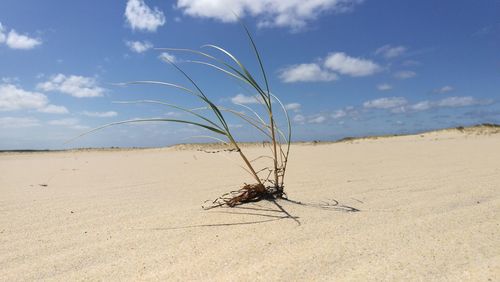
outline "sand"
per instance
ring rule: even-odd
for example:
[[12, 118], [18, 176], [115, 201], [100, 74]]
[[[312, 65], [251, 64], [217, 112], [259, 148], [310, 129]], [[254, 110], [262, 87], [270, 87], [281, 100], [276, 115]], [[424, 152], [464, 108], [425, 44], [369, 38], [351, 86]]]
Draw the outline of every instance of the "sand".
[[[192, 280], [233, 281], [237, 280], [370, 281], [500, 281], [500, 134], [448, 130], [418, 135], [386, 138], [371, 138], [331, 144], [293, 144], [286, 185], [289, 198], [309, 205], [300, 205], [283, 201], [278, 202], [293, 219], [271, 202], [261, 202], [236, 208], [222, 208], [205, 211], [200, 208], [202, 203], [252, 180], [242, 170], [222, 156], [238, 159], [232, 153], [210, 154], [198, 151], [193, 147], [138, 150], [51, 152], [47, 153], [0, 153], [0, 281], [29, 280]], [[266, 149], [248, 145], [244, 149], [251, 155], [257, 155]], [[337, 200], [339, 205], [324, 209], [317, 206], [323, 202], [333, 205]], [[362, 210], [348, 213], [341, 205]]]

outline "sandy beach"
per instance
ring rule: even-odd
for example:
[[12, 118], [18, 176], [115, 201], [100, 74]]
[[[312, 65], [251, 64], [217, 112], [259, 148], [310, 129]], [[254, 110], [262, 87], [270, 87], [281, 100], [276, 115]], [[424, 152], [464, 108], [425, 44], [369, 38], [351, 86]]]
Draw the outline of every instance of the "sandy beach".
[[[267, 280], [296, 281], [500, 281], [500, 135], [497, 129], [473, 128], [464, 130], [447, 130], [407, 136], [359, 139], [345, 142], [324, 144], [293, 144], [285, 187], [289, 198], [302, 204], [286, 201], [253, 203], [233, 208], [219, 208], [206, 211], [201, 208], [204, 202], [252, 181], [251, 177], [227, 159], [239, 160], [230, 152], [209, 154], [190, 146], [141, 150], [77, 151], [38, 153], [0, 153], [0, 281], [42, 280], [72, 281], [77, 280], [171, 280], [244, 281]], [[250, 156], [257, 156], [266, 149], [257, 145], [243, 147]]]

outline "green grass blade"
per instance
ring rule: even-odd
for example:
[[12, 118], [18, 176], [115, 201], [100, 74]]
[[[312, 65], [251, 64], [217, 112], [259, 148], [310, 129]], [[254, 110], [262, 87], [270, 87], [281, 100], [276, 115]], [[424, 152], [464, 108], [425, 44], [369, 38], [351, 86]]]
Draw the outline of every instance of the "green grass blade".
[[135, 123], [150, 122], [172, 122], [189, 124], [204, 128], [216, 133], [227, 136], [225, 132], [213, 127], [199, 123], [185, 120], [174, 119], [154, 118], [147, 119], [139, 119], [127, 120], [116, 122], [106, 124], [90, 130], [83, 133], [65, 142], [66, 144], [79, 138], [102, 129], [113, 126], [123, 124]]

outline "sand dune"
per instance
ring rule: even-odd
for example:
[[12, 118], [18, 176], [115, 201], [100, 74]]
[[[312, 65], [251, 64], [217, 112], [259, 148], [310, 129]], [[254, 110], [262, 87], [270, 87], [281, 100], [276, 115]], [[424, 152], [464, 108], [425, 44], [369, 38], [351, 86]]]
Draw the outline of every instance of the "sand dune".
[[[253, 179], [227, 160], [238, 158], [230, 153], [207, 154], [192, 147], [139, 150], [50, 152], [46, 153], [9, 153], [0, 155], [0, 281], [25, 280], [265, 280], [408, 281], [413, 280], [500, 281], [500, 135], [493, 129], [477, 129], [449, 130], [390, 138], [368, 138], [330, 144], [293, 144], [286, 185], [289, 197], [306, 205], [283, 201], [248, 204], [237, 208], [201, 209], [202, 203]], [[267, 149], [259, 146], [248, 146], [244, 149], [254, 156]], [[361, 212], [347, 212], [351, 206]]]

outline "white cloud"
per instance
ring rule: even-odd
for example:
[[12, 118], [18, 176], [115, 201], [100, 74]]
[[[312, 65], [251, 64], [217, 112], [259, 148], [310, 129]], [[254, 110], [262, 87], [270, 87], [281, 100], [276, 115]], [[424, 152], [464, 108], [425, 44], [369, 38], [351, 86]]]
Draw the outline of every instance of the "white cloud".
[[396, 113], [418, 112], [425, 111], [436, 108], [452, 108], [474, 106], [488, 105], [494, 102], [493, 100], [485, 99], [477, 99], [468, 95], [463, 97], [450, 97], [446, 98], [436, 101], [430, 101], [426, 100], [419, 102], [415, 104], [409, 105], [404, 104], [398, 107], [391, 108], [391, 112]]
[[432, 92], [437, 93], [441, 94], [450, 92], [454, 90], [455, 89], [451, 86], [447, 85], [448, 86], [444, 86], [440, 88], [436, 89]]
[[255, 96], [248, 96], [241, 94], [237, 94], [237, 95], [231, 98], [231, 102], [235, 104], [258, 104], [259, 102], [258, 98]]
[[114, 111], [98, 112], [92, 112], [84, 111], [83, 114], [90, 117], [99, 117], [103, 118], [108, 117], [114, 117], [118, 115], [118, 113]]
[[160, 59], [168, 62], [176, 63], [178, 61], [176, 57], [175, 56], [171, 54], [166, 52], [162, 52], [159, 56]]
[[235, 22], [236, 20], [234, 13], [242, 17], [249, 15], [257, 18], [258, 27], [289, 27], [294, 30], [298, 30], [305, 27], [311, 21], [315, 20], [322, 14], [329, 12], [344, 12], [352, 10], [354, 5], [363, 2], [363, 0], [323, 0], [305, 1], [301, 0], [285, 1], [263, 0], [177, 0], [177, 8], [182, 9], [185, 14], [195, 17], [210, 18], [225, 22]]
[[350, 106], [339, 110], [334, 111], [332, 115], [331, 113], [331, 117], [334, 119], [339, 119], [347, 117], [349, 117], [353, 119], [357, 119], [359, 115], [359, 111], [354, 107]]
[[41, 44], [42, 44], [41, 40], [33, 38], [30, 37], [26, 35], [19, 34], [14, 30], [12, 30], [8, 33], [6, 41], [7, 46], [13, 49], [25, 49], [23, 50], [31, 49]]
[[400, 107], [405, 105], [409, 102], [403, 97], [383, 97], [385, 98], [381, 98], [369, 101], [364, 102], [363, 105], [365, 108], [384, 109], [388, 109]]
[[70, 95], [74, 97], [82, 98], [83, 97], [98, 97], [103, 95], [106, 89], [99, 87], [95, 78], [89, 77], [77, 76], [73, 75], [67, 76], [63, 74], [58, 74], [51, 77], [48, 81], [41, 83], [37, 84], [37, 89], [45, 91], [55, 91]]
[[386, 58], [387, 59], [389, 59], [401, 56], [402, 55], [406, 52], [407, 48], [403, 46], [396, 46], [386, 45], [379, 48], [375, 51], [375, 54], [380, 55]]
[[435, 105], [429, 101], [422, 101], [420, 102], [419, 102], [410, 106], [410, 110], [417, 111], [425, 111], [433, 107]]
[[38, 109], [39, 112], [53, 114], [65, 114], [69, 113], [68, 109], [67, 108], [63, 106], [59, 106], [50, 104], [45, 107]]
[[39, 126], [40, 124], [38, 120], [34, 118], [30, 118], [20, 117], [22, 118], [16, 117], [4, 117], [0, 118], [0, 128], [22, 128]]
[[126, 7], [125, 14], [126, 19], [130, 27], [134, 30], [138, 30], [152, 32], [156, 32], [157, 28], [165, 24], [165, 17], [163, 12], [156, 7], [152, 9], [142, 0], [128, 0]]
[[381, 67], [375, 63], [369, 60], [359, 58], [351, 57], [342, 52], [338, 52], [329, 54], [325, 60], [324, 65], [325, 67], [342, 74], [356, 77], [373, 75], [381, 70]]
[[13, 111], [27, 109], [36, 110], [41, 113], [58, 114], [65, 114], [69, 112], [66, 107], [49, 104], [49, 100], [46, 95], [36, 92], [31, 92], [20, 88], [15, 85], [11, 84], [0, 84], [0, 111]]
[[337, 119], [342, 118], [346, 116], [347, 116], [347, 112], [344, 110], [339, 110], [335, 111], [332, 115], [331, 114], [332, 118]]
[[385, 83], [377, 85], [377, 89], [380, 91], [387, 91], [392, 89], [393, 88], [392, 85]]
[[132, 51], [138, 53], [142, 53], [152, 48], [153, 48], [153, 46], [150, 42], [146, 41], [143, 42], [139, 41], [127, 41], [126, 44], [130, 49]]
[[300, 112], [301, 108], [301, 104], [299, 103], [288, 103], [290, 104], [286, 104], [285, 107], [286, 110], [290, 110], [294, 112]]
[[6, 39], [5, 33], [3, 32], [5, 32], [5, 28], [3, 26], [1, 22], [0, 23], [0, 44], [4, 43]]
[[436, 105], [440, 107], [462, 107], [478, 105], [485, 105], [493, 103], [493, 101], [491, 100], [480, 100], [470, 96], [466, 96], [464, 97], [451, 97], [445, 98], [439, 101], [438, 101]]
[[399, 71], [395, 73], [394, 72], [394, 77], [398, 79], [408, 79], [416, 76], [416, 72], [412, 71], [404, 70], [403, 71]]
[[47, 123], [50, 125], [66, 126], [70, 126], [77, 125], [79, 122], [79, 120], [74, 118], [65, 118], [67, 119], [62, 119], [52, 120]]
[[40, 93], [27, 91], [17, 87], [17, 86], [10, 84], [0, 84], [0, 111], [12, 111], [24, 109], [39, 109], [43, 108], [48, 104], [49, 100], [45, 95]]
[[308, 123], [315, 123], [319, 124], [324, 122], [326, 121], [326, 117], [325, 117], [321, 115], [316, 117], [311, 117], [308, 121]]
[[82, 130], [89, 129], [89, 127], [84, 125], [81, 125], [79, 120], [75, 118], [65, 118], [67, 119], [62, 119], [52, 120], [48, 122], [49, 125], [58, 126], [60, 126], [76, 130]]
[[294, 65], [286, 68], [281, 71], [280, 77], [282, 81], [287, 83], [296, 82], [301, 82], [324, 81], [332, 81], [338, 79], [338, 77], [335, 73], [325, 70], [321, 69], [319, 65], [315, 63], [311, 63], [309, 64], [304, 64]]
[[303, 115], [299, 114], [297, 116], [296, 114], [293, 118], [293, 121], [297, 123], [302, 124], [305, 122], [305, 117]]

